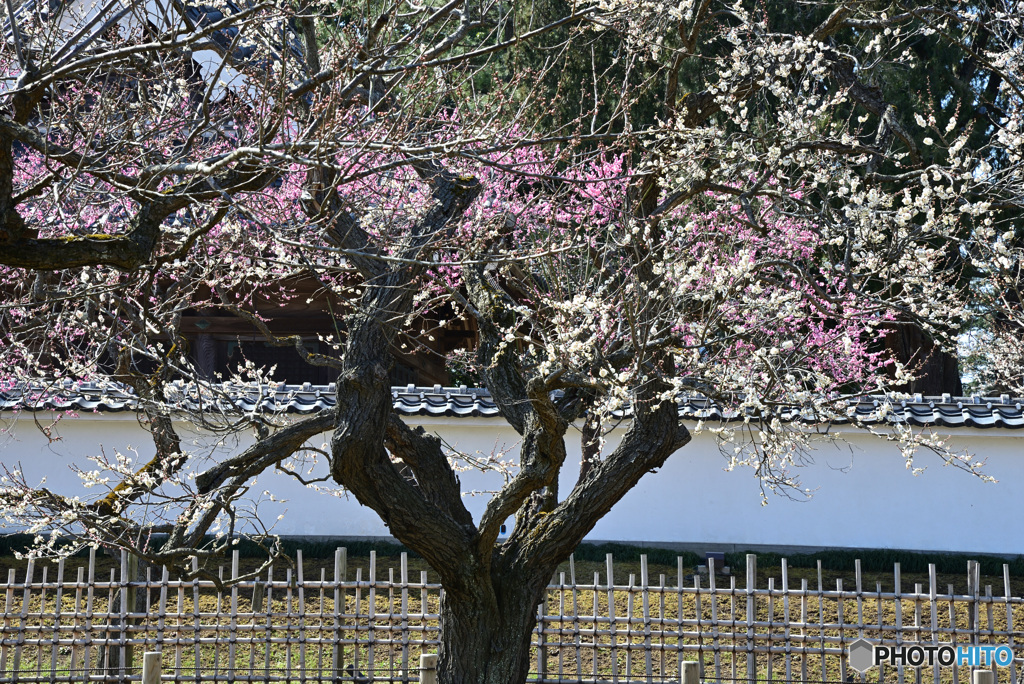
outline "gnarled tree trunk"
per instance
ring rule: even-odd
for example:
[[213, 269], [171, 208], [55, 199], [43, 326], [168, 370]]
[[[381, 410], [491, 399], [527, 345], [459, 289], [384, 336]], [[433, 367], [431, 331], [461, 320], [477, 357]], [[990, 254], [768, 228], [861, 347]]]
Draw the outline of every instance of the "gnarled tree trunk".
[[527, 680], [531, 664], [531, 636], [536, 623], [537, 605], [544, 600], [548, 580], [504, 575], [496, 577], [480, 576], [468, 592], [446, 592], [441, 603], [441, 643], [438, 667], [440, 681], [455, 684], [520, 684]]

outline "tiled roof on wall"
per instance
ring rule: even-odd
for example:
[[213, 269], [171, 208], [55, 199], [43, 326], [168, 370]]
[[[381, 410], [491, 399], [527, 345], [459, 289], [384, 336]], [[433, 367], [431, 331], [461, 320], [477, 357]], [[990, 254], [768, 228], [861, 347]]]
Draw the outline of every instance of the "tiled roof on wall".
[[[886, 407], [880, 399], [869, 397], [851, 400], [845, 418], [831, 421], [839, 425], [860, 422], [865, 424], [902, 423], [923, 427], [1024, 429], [1024, 398], [998, 397], [924, 397], [916, 395], [908, 399], [894, 401]], [[218, 408], [222, 410], [248, 412], [257, 410], [301, 414], [309, 414], [335, 406], [335, 386], [293, 385], [282, 384], [258, 387], [216, 386], [216, 393], [207, 389], [200, 393], [195, 386], [172, 385], [167, 394], [167, 402], [184, 411]], [[48, 410], [86, 412], [115, 412], [136, 410], [137, 401], [131, 393], [107, 386], [81, 383], [47, 388], [16, 388], [0, 392], [0, 410]], [[411, 386], [391, 388], [395, 410], [407, 416], [490, 417], [500, 414], [488, 390], [462, 387], [419, 387]], [[742, 419], [742, 413], [725, 410], [706, 398], [697, 396], [680, 400], [680, 415], [690, 419], [729, 422]], [[781, 410], [783, 420], [812, 419], [798, 408]], [[628, 409], [621, 414], [625, 419], [629, 414]]]

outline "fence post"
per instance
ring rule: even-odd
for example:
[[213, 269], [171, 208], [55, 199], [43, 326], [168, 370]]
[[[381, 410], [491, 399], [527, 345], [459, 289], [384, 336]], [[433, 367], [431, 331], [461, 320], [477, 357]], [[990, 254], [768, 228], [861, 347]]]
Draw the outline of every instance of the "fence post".
[[138, 590], [131, 584], [139, 579], [139, 559], [134, 553], [122, 552], [127, 554], [127, 565], [122, 567], [122, 579], [125, 583], [122, 598], [122, 614], [124, 618], [122, 622], [122, 643], [126, 643], [123, 651], [124, 661], [121, 665], [123, 673], [127, 676], [129, 672], [134, 666], [134, 648], [132, 644], [127, 643], [131, 636], [130, 626], [135, 622], [129, 615], [138, 611], [136, 604], [138, 596]]
[[161, 680], [161, 652], [145, 652], [143, 656], [141, 684], [159, 684]]
[[681, 684], [700, 684], [700, 663], [697, 661], [685, 661], [681, 663]]
[[545, 588], [545, 596], [541, 603], [539, 603], [537, 612], [538, 616], [537, 620], [538, 630], [537, 667], [537, 678], [541, 680], [546, 679], [547, 655], [545, 624], [544, 620], [547, 597], [547, 591]]
[[420, 684], [437, 684], [437, 664], [438, 654], [421, 654], [420, 659], [420, 675], [419, 680]]
[[995, 672], [990, 669], [976, 669], [973, 673], [973, 684], [996, 684]]

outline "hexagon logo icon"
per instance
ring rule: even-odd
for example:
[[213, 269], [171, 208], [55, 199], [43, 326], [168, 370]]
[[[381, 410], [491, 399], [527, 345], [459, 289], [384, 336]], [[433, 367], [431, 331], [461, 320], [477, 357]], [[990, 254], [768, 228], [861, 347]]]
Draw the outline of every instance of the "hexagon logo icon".
[[874, 666], [874, 647], [868, 640], [861, 638], [851, 643], [848, 649], [848, 662], [851, 668], [860, 673], [864, 673]]

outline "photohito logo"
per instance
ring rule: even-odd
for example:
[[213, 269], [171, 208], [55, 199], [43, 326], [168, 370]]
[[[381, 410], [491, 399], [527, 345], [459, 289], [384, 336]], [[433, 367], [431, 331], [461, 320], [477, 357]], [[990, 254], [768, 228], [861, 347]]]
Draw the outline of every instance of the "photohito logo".
[[953, 666], [988, 667], [994, 665], [1007, 668], [1013, 660], [1013, 651], [1008, 645], [981, 645], [931, 644], [875, 645], [865, 639], [858, 639], [850, 644], [848, 651], [848, 662], [851, 668], [862, 674], [878, 664], [903, 665], [914, 667], [937, 665], [947, 667]]

